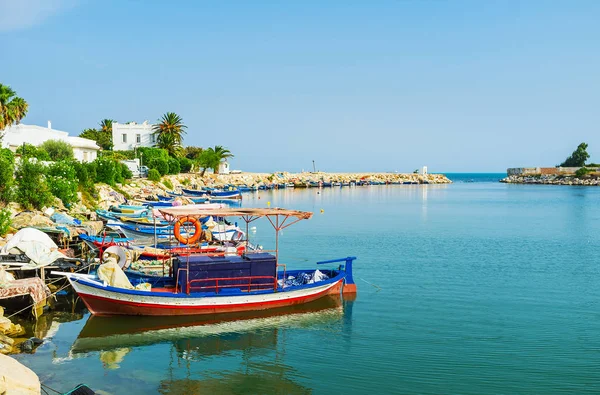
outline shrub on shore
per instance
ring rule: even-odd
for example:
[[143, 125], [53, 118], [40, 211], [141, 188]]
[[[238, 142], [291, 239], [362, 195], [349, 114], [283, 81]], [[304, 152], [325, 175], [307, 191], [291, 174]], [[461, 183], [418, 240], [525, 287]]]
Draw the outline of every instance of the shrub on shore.
[[168, 151], [158, 148], [144, 147], [140, 147], [136, 150], [142, 155], [144, 164], [150, 163], [151, 160], [155, 158], [162, 158], [168, 160], [169, 156]]
[[11, 211], [7, 209], [3, 209], [1, 210], [0, 211], [0, 237], [4, 237], [8, 232], [9, 231], [12, 224]]
[[128, 150], [124, 151], [102, 151], [102, 152], [101, 156], [105, 158], [112, 158], [116, 160], [131, 160], [135, 159], [136, 156], [135, 151], [131, 150]]
[[110, 158], [97, 158], [95, 162], [96, 164], [96, 174], [95, 181], [105, 183], [111, 186], [115, 184], [117, 176], [117, 172], [116, 168], [117, 162]]
[[162, 181], [163, 185], [167, 188], [171, 190], [173, 190], [173, 185], [169, 179], [166, 179]]
[[69, 206], [78, 200], [77, 192], [78, 184], [76, 176], [77, 174], [73, 162], [63, 161], [58, 161], [48, 167], [47, 175], [47, 179], [50, 191], [53, 195], [61, 200], [65, 206]]
[[16, 194], [16, 202], [20, 204], [23, 208], [28, 209], [35, 208], [40, 209], [51, 204], [54, 200], [47, 183], [45, 175], [46, 168], [35, 159], [28, 158], [24, 158], [21, 162], [15, 174], [15, 178], [17, 187]]
[[12, 152], [8, 149], [0, 149], [0, 202], [7, 203], [12, 200], [13, 194], [12, 188], [14, 184], [14, 156]]
[[121, 163], [119, 163], [121, 172], [121, 175], [124, 180], [127, 180], [133, 178], [133, 174], [131, 170], [125, 164]]
[[160, 158], [161, 157], [156, 157], [149, 161], [148, 164], [149, 169], [155, 169], [159, 172], [161, 176], [169, 173], [169, 164], [168, 159]]
[[582, 167], [575, 172], [575, 177], [580, 178], [581, 178], [592, 172], [592, 170], [585, 167]]
[[150, 169], [148, 172], [148, 180], [156, 182], [160, 181], [161, 176], [157, 169]]
[[179, 174], [181, 170], [180, 163], [178, 159], [170, 157], [168, 161], [168, 174], [173, 174], [171, 175]]
[[180, 172], [185, 173], [191, 172], [190, 171], [192, 167], [192, 160], [191, 160], [186, 157], [182, 157], [178, 159], [180, 167]]

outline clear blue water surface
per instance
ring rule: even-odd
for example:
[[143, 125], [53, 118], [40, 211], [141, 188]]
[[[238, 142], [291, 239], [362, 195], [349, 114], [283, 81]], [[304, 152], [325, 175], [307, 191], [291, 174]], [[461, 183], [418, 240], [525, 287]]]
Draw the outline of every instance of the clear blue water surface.
[[[91, 320], [85, 311], [78, 315], [66, 311], [37, 324], [52, 337], [32, 355], [18, 355], [18, 359], [38, 373], [47, 386], [64, 390], [82, 381], [107, 393], [314, 394], [360, 394], [383, 393], [413, 394], [600, 393], [600, 268], [598, 261], [600, 242], [600, 188], [533, 185], [507, 185], [496, 182], [505, 175], [455, 175], [453, 185], [409, 185], [275, 191], [246, 195], [243, 205], [261, 207], [268, 205], [315, 211], [313, 218], [283, 231], [281, 238], [281, 260], [291, 267], [313, 267], [314, 261], [351, 255], [359, 257], [354, 268], [358, 291], [357, 300], [288, 315], [148, 331], [164, 319], [140, 322], [136, 331], [120, 330], [123, 319]], [[250, 237], [266, 247], [273, 247], [272, 230], [267, 222], [258, 222]]]

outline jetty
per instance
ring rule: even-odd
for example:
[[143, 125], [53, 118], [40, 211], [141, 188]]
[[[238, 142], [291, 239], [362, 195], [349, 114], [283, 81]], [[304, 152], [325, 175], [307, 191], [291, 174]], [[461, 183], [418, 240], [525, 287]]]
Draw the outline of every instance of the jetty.
[[600, 186], [600, 168], [596, 167], [524, 167], [520, 168], [507, 168], [507, 176], [499, 182], [513, 184], [533, 184], [556, 185], [596, 186]]

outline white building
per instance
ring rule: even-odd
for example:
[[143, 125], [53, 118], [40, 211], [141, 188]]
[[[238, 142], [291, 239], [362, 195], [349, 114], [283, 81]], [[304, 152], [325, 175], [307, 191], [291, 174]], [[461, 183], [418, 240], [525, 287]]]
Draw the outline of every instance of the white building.
[[48, 140], [61, 140], [66, 142], [73, 147], [74, 156], [77, 160], [87, 162], [94, 161], [97, 157], [97, 153], [100, 148], [94, 140], [71, 136], [66, 132], [53, 129], [49, 120], [47, 127], [21, 124], [10, 126], [0, 133], [3, 133], [2, 144], [2, 148], [8, 148], [15, 152], [19, 147], [26, 143], [38, 146]]
[[218, 170], [219, 172], [219, 174], [229, 174], [230, 172], [229, 163], [225, 160], [224, 160], [220, 162]]
[[156, 143], [156, 137], [152, 130], [153, 125], [146, 121], [140, 124], [133, 122], [122, 124], [115, 122], [112, 123], [113, 144], [113, 150], [117, 151], [132, 150], [136, 147], [153, 147]]

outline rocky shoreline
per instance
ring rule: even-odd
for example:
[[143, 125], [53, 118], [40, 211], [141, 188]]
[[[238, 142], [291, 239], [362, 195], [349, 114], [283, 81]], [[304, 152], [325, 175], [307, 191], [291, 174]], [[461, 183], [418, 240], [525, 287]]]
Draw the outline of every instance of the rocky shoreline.
[[588, 186], [600, 186], [600, 179], [591, 177], [587, 178], [578, 178], [574, 176], [558, 175], [551, 174], [549, 175], [511, 175], [499, 181], [503, 183], [520, 184], [533, 184], [556, 185], [565, 185]]

